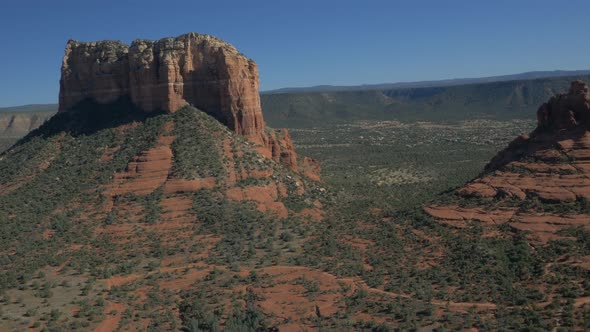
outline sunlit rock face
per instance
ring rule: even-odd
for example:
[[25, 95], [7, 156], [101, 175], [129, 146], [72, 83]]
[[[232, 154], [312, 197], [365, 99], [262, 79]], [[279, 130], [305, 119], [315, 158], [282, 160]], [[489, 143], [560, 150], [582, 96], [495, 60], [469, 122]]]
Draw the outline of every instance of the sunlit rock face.
[[60, 111], [65, 111], [86, 98], [90, 98], [99, 103], [109, 103], [123, 96], [129, 96], [135, 105], [147, 112], [159, 111], [173, 112], [188, 103], [212, 115], [235, 132], [260, 142], [265, 127], [260, 104], [258, 71], [256, 63], [240, 53], [232, 46], [212, 36], [193, 33], [189, 33], [175, 38], [166, 38], [156, 41], [136, 40], [129, 46], [117, 41], [81, 42], [70, 40], [67, 44], [62, 64], [60, 87]]
[[[260, 102], [258, 69], [256, 63], [239, 52], [232, 45], [212, 36], [194, 33], [188, 33], [175, 38], [164, 38], [156, 41], [137, 39], [130, 46], [118, 41], [80, 42], [73, 40], [68, 41], [62, 64], [60, 85], [59, 112], [67, 111], [83, 100], [89, 99], [102, 104], [108, 104], [122, 97], [128, 97], [140, 109], [146, 112], [174, 112], [186, 104], [190, 104], [214, 117], [233, 131], [260, 145], [259, 151], [294, 171], [298, 170], [298, 162], [289, 133], [285, 130], [280, 131], [266, 130]], [[314, 160], [306, 159], [306, 172], [317, 178], [320, 168]]]

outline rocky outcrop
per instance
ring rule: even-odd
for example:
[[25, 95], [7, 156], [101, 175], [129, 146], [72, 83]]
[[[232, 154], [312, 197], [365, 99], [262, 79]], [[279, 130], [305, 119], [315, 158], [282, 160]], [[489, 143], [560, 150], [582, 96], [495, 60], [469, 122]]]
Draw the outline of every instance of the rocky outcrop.
[[155, 41], [137, 39], [129, 47], [120, 41], [80, 42], [71, 39], [67, 44], [61, 72], [59, 106], [59, 111], [67, 111], [83, 100], [90, 99], [102, 104], [110, 103], [122, 97], [128, 97], [137, 107], [146, 112], [174, 112], [186, 104], [190, 104], [214, 117], [233, 131], [260, 145], [269, 157], [296, 171], [299, 164], [288, 131], [266, 130], [260, 102], [258, 70], [256, 63], [239, 52], [232, 46], [212, 36], [193, 33], [189, 33], [175, 38], [166, 38]]
[[321, 169], [318, 161], [312, 158], [308, 157], [303, 157], [303, 158], [300, 163], [299, 167], [299, 171], [304, 175], [311, 179], [316, 181], [320, 181], [320, 179]]
[[580, 126], [588, 127], [590, 120], [590, 92], [588, 86], [582, 81], [577, 80], [571, 83], [569, 91], [564, 94], [559, 94], [553, 97], [546, 103], [541, 106], [537, 112], [538, 126], [538, 130], [556, 130], [571, 129]]
[[[536, 239], [545, 242], [559, 237], [559, 231], [572, 226], [571, 220], [590, 220], [590, 215], [586, 215], [590, 198], [590, 98], [589, 90], [584, 82], [574, 81], [567, 93], [554, 96], [538, 110], [538, 127], [528, 135], [521, 135], [511, 142], [508, 147], [496, 155], [486, 167], [485, 174], [455, 191], [455, 197], [450, 205], [438, 204], [424, 208], [427, 213], [446, 224], [465, 226], [470, 221], [483, 222], [492, 225], [507, 223], [516, 229], [530, 231]], [[590, 223], [575, 223], [590, 229]], [[485, 210], [480, 206], [483, 201], [489, 203]], [[487, 218], [500, 214], [502, 218]], [[469, 209], [461, 206], [475, 206]]]
[[210, 114], [236, 132], [252, 139], [259, 140], [265, 126], [260, 105], [258, 73], [257, 65], [239, 52], [232, 46], [212, 36], [193, 33], [189, 33], [175, 38], [165, 38], [157, 41], [141, 40], [134, 40], [130, 47], [119, 41], [106, 41], [85, 43], [72, 40], [68, 41], [62, 64], [62, 76], [60, 82], [60, 112], [69, 109], [84, 99], [90, 98], [99, 103], [109, 103], [123, 96], [129, 96], [134, 104], [146, 112], [160, 111], [173, 112], [188, 103]]
[[269, 147], [272, 157], [276, 161], [277, 161], [295, 171], [298, 169], [297, 159], [297, 155], [294, 149], [290, 134], [287, 130], [283, 129], [284, 130], [271, 130], [267, 132], [267, 140], [264, 145]]
[[90, 98], [99, 103], [106, 104], [114, 101], [121, 97], [129, 94], [129, 78], [128, 46], [118, 41], [106, 41], [83, 43], [71, 40], [67, 43], [64, 57], [62, 61], [59, 100], [59, 111], [68, 110], [84, 99]]
[[586, 132], [590, 127], [590, 90], [585, 82], [578, 80], [572, 82], [567, 93], [559, 94], [552, 97], [537, 110], [537, 128], [529, 135], [521, 135], [511, 142], [508, 147], [497, 154], [486, 166], [486, 171], [489, 172], [499, 169], [514, 161], [518, 160], [526, 156], [531, 156], [552, 148], [561, 140], [573, 139], [574, 140], [582, 139], [586, 136]]

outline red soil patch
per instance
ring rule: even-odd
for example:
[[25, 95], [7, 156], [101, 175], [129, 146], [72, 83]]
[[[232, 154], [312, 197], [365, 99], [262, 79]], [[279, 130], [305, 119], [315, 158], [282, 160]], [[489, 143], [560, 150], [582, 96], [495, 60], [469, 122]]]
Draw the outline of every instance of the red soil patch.
[[169, 171], [172, 165], [172, 151], [168, 145], [163, 145], [155, 147], [143, 152], [128, 164], [125, 172], [115, 174], [113, 182], [108, 188], [107, 193], [111, 196], [123, 195], [130, 193], [138, 195], [146, 195], [151, 193], [159, 187], [164, 184], [168, 176]]
[[163, 190], [165, 194], [174, 194], [190, 192], [195, 192], [201, 189], [213, 189], [216, 185], [216, 180], [213, 176], [208, 178], [191, 180], [173, 179], [169, 179], [165, 184]]
[[[279, 326], [281, 331], [301, 331], [312, 327], [299, 323], [301, 318], [316, 318], [316, 305], [323, 317], [329, 317], [345, 307], [340, 291], [341, 287], [338, 281], [346, 282], [351, 280], [339, 279], [332, 275], [327, 273], [310, 269], [305, 267], [287, 266], [275, 266], [257, 270], [259, 274], [269, 274], [273, 280], [273, 285], [265, 288], [254, 288], [255, 293], [260, 295], [265, 299], [257, 303], [262, 311], [277, 318], [279, 322], [288, 319], [293, 323]], [[319, 290], [318, 294], [312, 295], [306, 294], [306, 289], [302, 283], [303, 278], [309, 282], [317, 283]]]
[[317, 208], [304, 208], [299, 212], [294, 215], [301, 217], [305, 219], [309, 219], [313, 221], [320, 221], [324, 220], [325, 216], [325, 212]]
[[[109, 332], [114, 331], [117, 327], [121, 318], [121, 316], [126, 307], [121, 304], [112, 302], [108, 302], [105, 308], [104, 312], [107, 318], [100, 323], [94, 330], [96, 332]], [[116, 311], [116, 314], [112, 315], [110, 313]]]
[[303, 175], [312, 180], [317, 182], [321, 182], [320, 175], [321, 171], [319, 163], [315, 160], [311, 158], [307, 157], [304, 157], [301, 162], [300, 165], [300, 169]]
[[168, 289], [178, 291], [191, 288], [195, 282], [202, 279], [206, 276], [214, 269], [210, 266], [205, 269], [193, 269], [189, 271], [185, 274], [173, 280], [161, 282], [159, 285], [161, 289]]
[[109, 290], [114, 286], [120, 286], [136, 280], [141, 277], [140, 276], [139, 274], [129, 274], [131, 275], [123, 276], [114, 276], [107, 279], [101, 279], [100, 281], [105, 283], [107, 291], [108, 290]]
[[258, 179], [262, 178], [266, 178], [270, 177], [274, 174], [274, 170], [272, 169], [266, 169], [264, 170], [249, 170], [248, 172], [248, 176], [251, 178], [258, 178]]
[[571, 262], [572, 266], [580, 267], [586, 270], [589, 270], [590, 272], [590, 256], [582, 256], [578, 257], [575, 257], [573, 261]]
[[575, 299], [574, 305], [577, 307], [581, 307], [589, 303], [590, 303], [590, 297], [582, 297]]
[[191, 212], [193, 202], [190, 197], [176, 196], [163, 198], [160, 204], [162, 208], [162, 214], [160, 218], [160, 222], [149, 228], [166, 229], [181, 229], [185, 227], [187, 222], [192, 224], [195, 220], [194, 214]]
[[432, 206], [424, 208], [425, 212], [436, 218], [446, 221], [450, 224], [456, 224], [460, 226], [465, 224], [461, 222], [470, 221], [477, 221], [489, 224], [497, 224], [504, 223], [510, 220], [514, 214], [516, 210], [509, 209], [486, 211], [479, 208], [461, 208], [457, 206]]
[[120, 146], [115, 146], [117, 147], [106, 148], [102, 155], [100, 159], [101, 162], [106, 162], [110, 161], [114, 158], [114, 154], [120, 149]]
[[166, 133], [171, 133], [174, 129], [174, 122], [170, 121], [169, 121], [165, 123], [163, 128]]
[[232, 151], [231, 143], [229, 139], [225, 139], [223, 142], [223, 150], [224, 154], [227, 158], [226, 165], [227, 175], [228, 173], [227, 182], [230, 186], [231, 185], [235, 184], [237, 182], [238, 178], [237, 172], [236, 172], [234, 164], [234, 154]]
[[72, 258], [70, 257], [68, 258], [67, 258], [65, 262], [60, 265], [60, 266], [55, 269], [55, 273], [58, 273], [62, 271], [65, 267], [66, 266], [68, 265]]
[[[412, 298], [408, 295], [399, 294], [369, 287], [359, 278], [339, 278], [328, 273], [298, 266], [274, 266], [257, 270], [259, 275], [269, 275], [273, 281], [271, 286], [254, 289], [255, 293], [260, 295], [264, 299], [258, 303], [262, 311], [275, 316], [281, 331], [300, 331], [315, 328], [311, 324], [307, 326], [299, 321], [310, 317], [313, 321], [316, 317], [316, 305], [324, 319], [346, 309], [343, 297], [351, 294], [359, 287], [366, 289], [369, 293], [380, 296], [385, 296], [393, 301], [399, 297]], [[496, 306], [492, 303], [472, 303], [437, 301], [431, 301], [435, 305], [441, 307], [449, 306], [454, 311], [467, 312], [471, 307], [479, 311], [495, 310]], [[374, 320], [380, 322], [386, 322], [388, 318], [356, 312], [351, 314], [351, 318], [358, 320]], [[319, 290], [317, 294], [309, 294], [303, 284], [303, 278], [308, 282], [317, 283]], [[280, 325], [287, 317], [292, 323], [285, 325]]]
[[542, 244], [546, 243], [552, 240], [567, 238], [557, 234], [559, 231], [570, 228], [583, 227], [588, 230], [590, 230], [590, 224], [587, 222], [590, 220], [590, 216], [585, 214], [579, 215], [570, 215], [564, 216], [548, 214], [519, 214], [514, 217], [514, 222], [510, 222], [510, 226], [521, 231], [531, 231], [532, 235], [529, 237]]
[[[172, 164], [173, 153], [170, 147], [175, 138], [174, 136], [165, 135], [161, 135], [157, 140], [156, 146], [141, 153], [129, 162], [124, 172], [114, 174], [114, 181], [108, 186], [105, 194], [112, 197], [131, 193], [138, 195], [146, 195], [151, 193], [165, 183], [168, 177]], [[164, 132], [169, 133], [173, 130], [174, 126], [173, 122], [167, 122], [164, 126]]]
[[45, 241], [46, 240], [50, 239], [55, 233], [56, 232], [52, 229], [47, 229], [43, 232], [42, 237]]
[[228, 199], [236, 201], [253, 201], [257, 203], [257, 207], [260, 212], [267, 213], [274, 213], [279, 218], [286, 218], [288, 215], [288, 211], [282, 202], [277, 202], [278, 198], [277, 186], [273, 183], [270, 184], [265, 186], [254, 186], [243, 188], [236, 187], [229, 189], [226, 194]]
[[272, 159], [272, 151], [269, 149], [265, 147], [259, 146], [258, 145], [255, 149], [258, 153], [268, 159]]
[[281, 197], [287, 197], [288, 195], [288, 191], [286, 187], [283, 183], [278, 183], [277, 187], [278, 193], [279, 193]]
[[161, 266], [164, 267], [172, 267], [184, 264], [188, 263], [187, 262], [188, 257], [184, 256], [168, 256], [161, 260]]

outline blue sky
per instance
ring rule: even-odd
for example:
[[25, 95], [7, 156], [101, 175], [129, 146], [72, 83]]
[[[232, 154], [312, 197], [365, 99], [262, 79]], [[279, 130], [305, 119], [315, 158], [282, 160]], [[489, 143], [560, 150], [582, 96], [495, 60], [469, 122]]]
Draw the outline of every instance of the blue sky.
[[385, 1], [379, 0], [349, 1], [345, 0], [239, 1], [151, 1], [111, 0], [93, 1], [1, 0], [0, 7], [0, 106], [57, 102], [61, 59], [66, 41], [71, 38], [83, 41], [117, 39], [128, 43], [135, 38], [155, 39], [183, 34], [190, 31], [211, 34], [229, 42], [259, 64], [262, 89], [326, 84], [347, 85], [499, 75], [537, 70], [572, 69], [590, 69], [587, 15], [590, 11], [590, 1], [572, 0], [565, 1], [533, 0], [429, 0]]

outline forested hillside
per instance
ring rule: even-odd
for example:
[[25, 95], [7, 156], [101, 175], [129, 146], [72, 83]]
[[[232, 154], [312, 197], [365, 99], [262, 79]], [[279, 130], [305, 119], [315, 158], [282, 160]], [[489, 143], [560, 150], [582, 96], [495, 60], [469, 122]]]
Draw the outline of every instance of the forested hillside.
[[468, 118], [480, 118], [507, 119], [516, 118], [533, 119], [537, 107], [554, 94], [567, 90], [570, 82], [576, 79], [589, 80], [590, 76], [578, 76], [500, 82], [444, 87], [357, 91], [306, 93], [262, 94], [263, 111], [269, 125], [276, 127], [303, 127], [334, 123], [341, 123], [353, 120], [462, 120]]

